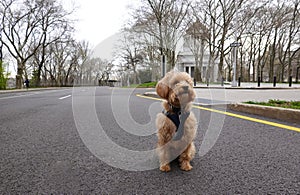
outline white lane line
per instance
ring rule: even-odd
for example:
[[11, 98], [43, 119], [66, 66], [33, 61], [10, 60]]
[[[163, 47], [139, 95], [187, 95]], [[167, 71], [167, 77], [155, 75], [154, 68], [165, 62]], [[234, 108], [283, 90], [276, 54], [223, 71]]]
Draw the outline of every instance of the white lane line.
[[65, 96], [58, 99], [61, 100], [71, 97], [71, 95], [69, 95]]
[[[12, 91], [11, 94], [9, 91], [8, 94], [12, 96], [0, 97], [0, 100], [14, 99], [15, 98], [31, 96], [35, 95], [44, 94], [50, 93], [59, 92], [70, 90], [71, 89], [59, 89], [57, 90], [51, 90], [47, 91], [49, 90], [36, 91], [32, 90], [31, 92], [31, 90], [20, 92], [16, 92]], [[6, 94], [4, 93], [0, 93], [0, 95], [2, 94]], [[18, 95], [16, 94], [20, 93], [20, 95]]]
[[14, 98], [23, 97], [35, 95], [40, 93], [35, 92], [37, 93], [24, 94], [20, 95], [16, 95], [5, 97], [1, 97], [0, 100], [13, 99]]

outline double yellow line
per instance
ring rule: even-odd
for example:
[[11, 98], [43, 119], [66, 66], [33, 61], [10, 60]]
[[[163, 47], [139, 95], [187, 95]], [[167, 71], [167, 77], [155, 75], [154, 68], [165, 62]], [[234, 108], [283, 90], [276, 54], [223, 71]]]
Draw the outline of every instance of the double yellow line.
[[[267, 125], [276, 127], [293, 131], [300, 133], [300, 128], [291, 126], [278, 123], [268, 121], [254, 118], [237, 114], [231, 113], [226, 111], [222, 111], [210, 108], [203, 107], [194, 105], [193, 107], [198, 109], [208, 111], [225, 115], [250, 121]], [[142, 94], [137, 94], [136, 96], [143, 98], [151, 99], [153, 100], [162, 101], [162, 99], [148, 96], [140, 95]]]

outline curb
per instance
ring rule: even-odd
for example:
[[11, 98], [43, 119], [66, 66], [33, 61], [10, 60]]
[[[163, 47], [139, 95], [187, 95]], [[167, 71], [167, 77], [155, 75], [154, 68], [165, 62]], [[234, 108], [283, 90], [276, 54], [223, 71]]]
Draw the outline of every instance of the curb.
[[229, 104], [228, 108], [231, 110], [241, 112], [257, 115], [270, 118], [293, 123], [300, 124], [300, 110], [283, 108], [265, 106], [259, 105], [255, 105], [239, 103], [234, 103], [236, 104]]
[[[279, 120], [292, 123], [300, 124], [300, 110], [291, 109], [274, 107], [264, 106], [260, 105], [256, 105], [240, 103], [232, 103], [227, 105], [227, 108], [231, 110], [245, 113], [252, 114], [260, 116]], [[156, 93], [152, 92], [147, 92], [143, 95], [152, 97], [159, 98], [159, 97]], [[203, 106], [207, 107], [207, 105], [201, 105], [199, 106]], [[195, 105], [199, 105], [200, 104], [194, 103]], [[216, 105], [210, 105], [213, 106], [218, 106]]]
[[0, 90], [0, 94], [14, 93], [29, 92], [38, 91], [53, 90], [68, 88], [69, 87], [50, 87], [46, 88], [29, 88], [28, 90], [26, 89], [18, 89], [4, 90]]
[[155, 93], [157, 92], [146, 92], [142, 95], [155, 98], [161, 98]]

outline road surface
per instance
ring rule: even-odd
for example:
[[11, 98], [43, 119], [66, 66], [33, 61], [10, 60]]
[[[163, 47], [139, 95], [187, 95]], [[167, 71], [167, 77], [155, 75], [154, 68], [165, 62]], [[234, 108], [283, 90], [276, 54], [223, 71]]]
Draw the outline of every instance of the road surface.
[[[154, 149], [156, 144], [155, 127], [153, 123], [156, 113], [161, 112], [160, 101], [135, 95], [144, 93], [146, 89], [116, 89], [104, 87], [90, 88], [63, 89], [0, 94], [0, 194], [59, 194], [63, 193], [70, 194], [300, 194], [300, 139], [299, 126], [274, 120], [238, 113], [234, 114], [255, 118], [254, 122], [200, 107], [192, 108], [198, 119], [198, 133], [195, 142], [198, 152], [192, 163], [194, 169], [189, 172], [184, 172], [179, 169], [177, 161], [172, 163], [172, 171], [168, 173], [163, 173], [159, 171], [155, 157], [149, 156], [154, 160], [143, 166], [133, 161], [139, 161], [124, 153], [114, 154], [118, 145], [121, 150], [145, 153]], [[97, 133], [104, 133], [106, 138], [117, 145], [111, 148], [100, 143], [103, 148], [94, 151], [90, 143], [97, 143]], [[271, 121], [273, 125], [260, 123], [257, 119], [265, 121]], [[217, 130], [214, 135], [209, 136], [210, 130]], [[94, 117], [98, 119], [98, 126], [93, 122]], [[283, 127], [292, 127], [297, 130], [291, 130]]]

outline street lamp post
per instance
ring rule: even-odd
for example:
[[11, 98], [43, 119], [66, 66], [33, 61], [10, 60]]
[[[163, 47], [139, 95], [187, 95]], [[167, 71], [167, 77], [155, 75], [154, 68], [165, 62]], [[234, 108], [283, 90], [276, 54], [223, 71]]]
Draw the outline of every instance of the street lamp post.
[[236, 74], [237, 58], [237, 47], [238, 47], [242, 44], [238, 43], [237, 35], [238, 27], [238, 18], [237, 20], [238, 16], [237, 14], [238, 8], [238, 3], [236, 2], [234, 2], [235, 6], [235, 33], [234, 31], [235, 38], [235, 42], [231, 43], [230, 46], [231, 47], [233, 47], [233, 76], [232, 87], [237, 87]]
[[2, 51], [3, 47], [2, 38], [3, 24], [0, 24], [0, 61], [1, 63], [3, 59], [3, 55]]
[[165, 56], [162, 51], [161, 53], [161, 76], [164, 77], [166, 73], [166, 69]]
[[233, 43], [231, 43], [230, 46], [231, 47], [233, 48], [233, 74], [232, 87], [237, 87], [236, 74], [237, 58], [236, 60], [237, 56], [237, 49], [240, 45], [241, 47], [241, 43], [235, 42]]
[[296, 83], [298, 83], [298, 80], [299, 76], [298, 78], [300, 66], [298, 66], [296, 70]]
[[236, 61], [237, 53], [236, 46], [234, 46], [233, 51], [233, 76], [232, 87], [237, 87], [236, 76], [236, 67], [237, 59]]

